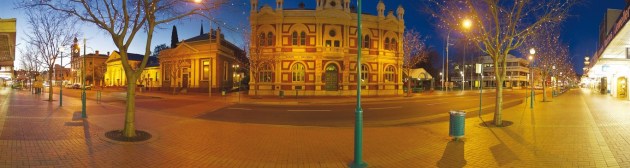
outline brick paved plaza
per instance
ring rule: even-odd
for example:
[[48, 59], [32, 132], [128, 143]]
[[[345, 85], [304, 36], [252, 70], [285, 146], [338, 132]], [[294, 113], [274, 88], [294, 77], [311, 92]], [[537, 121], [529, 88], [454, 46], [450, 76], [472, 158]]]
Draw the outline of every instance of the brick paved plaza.
[[[113, 101], [100, 103], [88, 100], [88, 119], [80, 119], [80, 101], [73, 97], [64, 97], [64, 107], [58, 107], [58, 102], [42, 101], [45, 96], [34, 95], [27, 91], [19, 91], [2, 88], [0, 92], [0, 158], [0, 167], [312, 167], [345, 167], [353, 160], [353, 127], [341, 127], [287, 126], [222, 122], [201, 119], [194, 117], [206, 113], [212, 113], [212, 109], [230, 105], [224, 101], [195, 99], [184, 96], [171, 100], [138, 99], [138, 103], [155, 103], [154, 109], [137, 108], [137, 128], [153, 133], [155, 137], [148, 142], [124, 144], [109, 141], [103, 136], [104, 132], [121, 128], [123, 123], [123, 109], [120, 102]], [[448, 136], [448, 121], [427, 122], [386, 127], [365, 127], [364, 132], [364, 160], [372, 167], [596, 167], [630, 167], [630, 110], [630, 102], [615, 99], [605, 95], [593, 94], [588, 90], [574, 89], [548, 102], [536, 102], [534, 110], [530, 110], [528, 105], [522, 104], [506, 109], [504, 119], [514, 124], [507, 127], [485, 127], [474, 112], [466, 121], [466, 139], [452, 142]], [[192, 101], [189, 106], [170, 106], [159, 103], [167, 101]], [[482, 116], [485, 121], [493, 119], [490, 113]]]

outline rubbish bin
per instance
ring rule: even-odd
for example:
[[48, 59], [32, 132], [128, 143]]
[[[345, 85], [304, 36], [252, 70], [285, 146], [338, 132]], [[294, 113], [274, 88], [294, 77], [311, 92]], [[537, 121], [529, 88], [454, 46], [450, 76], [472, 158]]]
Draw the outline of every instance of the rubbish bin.
[[222, 96], [225, 96], [226, 95], [226, 91], [224, 89], [222, 92]]
[[279, 93], [280, 98], [283, 98], [284, 96], [284, 91], [282, 90], [280, 90]]
[[450, 136], [456, 139], [461, 138], [464, 136], [465, 124], [465, 117], [466, 113], [463, 111], [450, 111], [449, 133], [449, 137]]

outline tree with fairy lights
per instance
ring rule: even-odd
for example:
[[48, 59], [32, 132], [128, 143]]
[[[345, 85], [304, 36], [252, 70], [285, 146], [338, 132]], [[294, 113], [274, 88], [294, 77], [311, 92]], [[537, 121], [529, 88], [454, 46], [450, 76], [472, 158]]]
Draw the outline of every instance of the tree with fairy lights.
[[[506, 62], [508, 54], [522, 46], [527, 39], [550, 23], [559, 23], [565, 20], [569, 10], [578, 1], [562, 0], [528, 0], [510, 1], [488, 0], [463, 0], [459, 1], [447, 0], [427, 0], [427, 9], [439, 22], [449, 26], [449, 29], [455, 29], [463, 19], [470, 19], [472, 23], [466, 35], [476, 46], [479, 49], [491, 57], [497, 83], [500, 84], [505, 80], [507, 63]], [[496, 87], [496, 103], [494, 115], [494, 124], [502, 127], [503, 87]]]

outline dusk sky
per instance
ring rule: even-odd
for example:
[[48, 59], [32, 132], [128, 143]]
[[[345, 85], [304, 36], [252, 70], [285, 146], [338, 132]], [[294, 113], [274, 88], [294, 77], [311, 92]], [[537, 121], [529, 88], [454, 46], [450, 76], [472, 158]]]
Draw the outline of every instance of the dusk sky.
[[[624, 0], [588, 0], [583, 4], [575, 7], [571, 12], [571, 17], [563, 24], [562, 37], [565, 43], [569, 44], [572, 61], [578, 74], [582, 74], [583, 60], [584, 56], [592, 56], [596, 49], [598, 34], [598, 28], [606, 8], [623, 9], [626, 5]], [[427, 37], [429, 45], [435, 47], [442, 53], [445, 39], [444, 33], [436, 31], [434, 20], [420, 10], [424, 7], [415, 0], [384, 0], [386, 7], [386, 11], [395, 10], [398, 5], [402, 5], [406, 8], [405, 21], [407, 29], [415, 29]], [[232, 4], [216, 13], [218, 25], [222, 26], [228, 40], [233, 41], [238, 45], [242, 46], [242, 35], [239, 31], [248, 25], [249, 7], [249, 0], [234, 0]], [[204, 18], [192, 17], [166, 25], [162, 25], [160, 30], [156, 30], [153, 41], [153, 46], [161, 44], [170, 44], [171, 26], [177, 24], [180, 41], [198, 35], [202, 22], [206, 33], [210, 24]], [[0, 6], [0, 18], [17, 18], [18, 26], [17, 38], [18, 50], [16, 56], [16, 67], [20, 67], [18, 61], [21, 57], [19, 51], [25, 44], [23, 34], [27, 32], [29, 27], [26, 23], [26, 17], [21, 9], [14, 9], [13, 3], [19, 0], [3, 0]], [[116, 49], [108, 35], [88, 23], [82, 23], [83, 33], [87, 41], [88, 53], [98, 49], [103, 53]], [[147, 35], [138, 35], [129, 51], [133, 53], [142, 53], [144, 49], [144, 39]], [[363, 8], [366, 13], [376, 14], [376, 5], [379, 0], [363, 0]], [[285, 1], [285, 8], [295, 8], [300, 1]], [[306, 8], [315, 8], [315, 0], [305, 0]], [[259, 4], [268, 4], [275, 8], [275, 0], [261, 0]], [[70, 59], [64, 59], [65, 63]], [[213, 24], [214, 28], [217, 24]]]

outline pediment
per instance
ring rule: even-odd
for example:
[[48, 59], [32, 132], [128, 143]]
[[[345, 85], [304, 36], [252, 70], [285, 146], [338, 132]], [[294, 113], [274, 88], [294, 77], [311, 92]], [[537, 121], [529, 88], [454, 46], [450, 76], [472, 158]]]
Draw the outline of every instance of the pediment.
[[106, 61], [106, 62], [110, 62], [115, 60], [120, 59], [120, 55], [115, 51], [113, 52], [112, 52]]
[[177, 54], [175, 55], [182, 53], [194, 53], [199, 52], [198, 50], [193, 47], [189, 44], [185, 42], [181, 42], [176, 48], [169, 52], [172, 54]]

